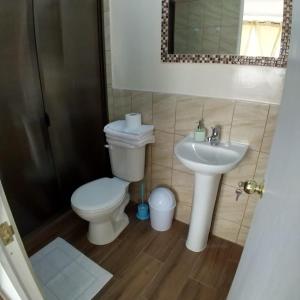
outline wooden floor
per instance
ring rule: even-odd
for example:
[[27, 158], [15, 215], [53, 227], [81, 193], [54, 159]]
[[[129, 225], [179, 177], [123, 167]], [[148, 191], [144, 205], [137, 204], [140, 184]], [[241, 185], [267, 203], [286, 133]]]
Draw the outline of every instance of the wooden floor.
[[160, 233], [153, 230], [148, 221], [141, 222], [134, 218], [133, 209], [129, 210], [131, 222], [117, 240], [107, 246], [96, 246], [89, 243], [86, 238], [87, 224], [71, 212], [65, 216], [55, 221], [45, 228], [34, 233], [24, 239], [24, 243], [29, 255], [31, 255], [59, 235], [104, 268], [112, 273], [114, 277], [107, 285], [94, 299], [118, 299], [139, 300], [154, 299], [173, 300], [177, 299], [190, 300], [194, 299], [211, 300], [226, 299], [232, 281], [242, 252], [242, 247], [224, 240], [211, 236], [206, 250], [201, 253], [193, 253], [184, 246], [188, 228], [185, 224], [175, 221], [169, 231]]

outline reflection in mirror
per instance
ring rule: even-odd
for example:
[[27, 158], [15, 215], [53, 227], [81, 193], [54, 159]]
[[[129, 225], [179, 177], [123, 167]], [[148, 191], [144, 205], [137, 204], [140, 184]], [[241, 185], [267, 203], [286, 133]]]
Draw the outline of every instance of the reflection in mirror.
[[224, 54], [246, 56], [258, 56], [279, 58], [280, 53], [282, 32], [284, 0], [170, 0], [169, 5], [169, 53], [178, 54]]

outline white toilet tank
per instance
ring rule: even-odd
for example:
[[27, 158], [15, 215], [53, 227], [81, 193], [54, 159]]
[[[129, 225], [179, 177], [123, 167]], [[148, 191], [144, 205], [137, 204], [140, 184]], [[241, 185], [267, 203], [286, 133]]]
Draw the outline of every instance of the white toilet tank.
[[145, 162], [145, 151], [146, 145], [139, 147], [128, 145], [127, 144], [109, 139], [107, 139], [109, 147], [109, 152], [112, 171], [113, 175], [121, 179], [125, 180], [129, 182], [136, 182], [141, 180], [144, 178]]
[[114, 176], [129, 182], [136, 182], [141, 180], [144, 178], [145, 162], [145, 153], [146, 145], [154, 142], [153, 129], [155, 128], [151, 125], [142, 125], [136, 129], [127, 129], [125, 120], [121, 120], [110, 123], [104, 127], [104, 133], [105, 131], [108, 146], [112, 171]]

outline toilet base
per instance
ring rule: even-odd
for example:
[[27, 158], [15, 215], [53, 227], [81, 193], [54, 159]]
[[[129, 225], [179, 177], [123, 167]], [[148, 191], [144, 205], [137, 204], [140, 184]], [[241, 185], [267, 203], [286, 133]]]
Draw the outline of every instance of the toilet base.
[[110, 243], [116, 239], [122, 231], [126, 228], [129, 223], [129, 219], [127, 215], [124, 210], [127, 205], [129, 201], [129, 194], [127, 194], [125, 199], [117, 211], [108, 217], [107, 220], [99, 222], [89, 222], [89, 228], [87, 236], [88, 240], [93, 244], [98, 245], [104, 245]]
[[122, 231], [126, 228], [129, 223], [129, 219], [127, 215], [124, 212], [124, 216], [121, 219], [114, 223], [110, 221], [103, 223], [98, 224], [96, 223], [90, 223], [88, 232], [87, 237], [90, 243], [97, 245], [104, 245], [110, 243], [116, 239]]

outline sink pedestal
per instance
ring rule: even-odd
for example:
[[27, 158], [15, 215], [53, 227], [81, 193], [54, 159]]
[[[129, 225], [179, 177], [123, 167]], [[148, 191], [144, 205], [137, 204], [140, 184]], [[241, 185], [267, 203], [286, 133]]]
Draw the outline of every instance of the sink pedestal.
[[186, 243], [186, 247], [192, 251], [199, 252], [205, 249], [207, 244], [207, 241], [211, 225], [211, 222], [218, 190], [221, 174], [212, 174], [208, 175], [199, 173], [195, 173], [194, 196], [193, 200], [191, 217], [188, 236]]
[[206, 142], [195, 142], [193, 134], [186, 137], [175, 146], [175, 156], [181, 161], [184, 166], [193, 171], [195, 175], [194, 196], [189, 231], [186, 244], [187, 248], [195, 252], [199, 252], [205, 249], [211, 224], [212, 217], [220, 180], [221, 174], [225, 174], [233, 169], [244, 157], [248, 149], [248, 145], [241, 144], [233, 142], [225, 143], [219, 143], [216, 147]]

